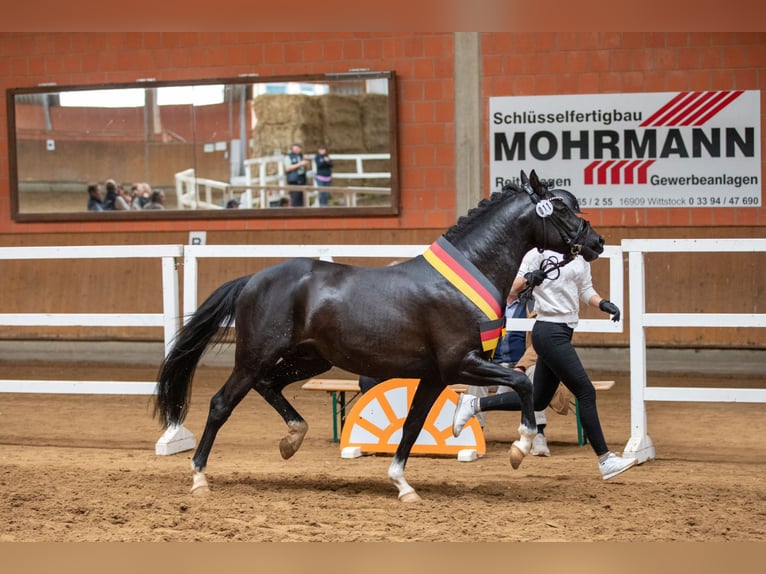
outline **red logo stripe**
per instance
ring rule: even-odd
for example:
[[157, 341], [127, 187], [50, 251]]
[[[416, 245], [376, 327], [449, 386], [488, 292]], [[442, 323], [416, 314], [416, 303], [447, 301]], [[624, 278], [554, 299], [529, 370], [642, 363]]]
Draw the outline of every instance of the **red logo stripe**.
[[595, 169], [601, 163], [600, 159], [592, 162], [586, 166], [584, 174], [584, 181], [585, 185], [592, 185], [594, 182], [594, 178], [593, 174]]
[[651, 125], [656, 119], [664, 114], [669, 109], [675, 105], [678, 101], [682, 99], [686, 96], [687, 92], [681, 92], [676, 96], [672, 99], [664, 106], [639, 125], [644, 127]]
[[690, 100], [686, 106], [675, 115], [667, 121], [665, 125], [672, 126], [679, 125], [682, 120], [689, 115], [694, 113], [699, 107], [703, 105], [705, 100], [709, 97], [710, 92], [694, 92], [694, 98]]
[[628, 163], [628, 160], [620, 160], [612, 167], [610, 171], [611, 183], [614, 184], [621, 184], [621, 178], [620, 171], [623, 166]]
[[647, 184], [647, 171], [650, 166], [656, 161], [654, 160], [646, 160], [638, 169], [638, 184]]
[[628, 164], [625, 169], [625, 179], [624, 184], [634, 184], [635, 182], [634, 176], [635, 168], [644, 160], [634, 160]]
[[654, 126], [673, 125], [670, 120], [686, 109], [697, 98], [698, 92], [691, 93], [686, 93], [685, 97], [680, 100], [676, 105], [665, 114], [654, 122], [652, 125]]
[[608, 169], [613, 162], [611, 161], [606, 161], [603, 165], [599, 166], [597, 172], [597, 176], [598, 184], [607, 184], [607, 173]]
[[688, 115], [680, 122], [676, 125], [686, 126], [690, 125], [697, 118], [704, 113], [722, 97], [722, 92], [711, 92], [706, 92], [695, 107], [692, 114]]
[[739, 91], [732, 92], [717, 105], [712, 108], [707, 114], [703, 116], [692, 125], [698, 126], [703, 124], [738, 97], [743, 93], [743, 90], [737, 90]]

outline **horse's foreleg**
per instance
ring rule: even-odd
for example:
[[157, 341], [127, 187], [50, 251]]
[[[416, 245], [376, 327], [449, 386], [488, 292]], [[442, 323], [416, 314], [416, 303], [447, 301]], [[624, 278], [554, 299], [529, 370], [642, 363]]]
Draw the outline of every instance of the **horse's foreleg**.
[[421, 380], [417, 388], [408, 414], [403, 425], [402, 437], [387, 474], [399, 491], [398, 497], [401, 502], [413, 502], [421, 500], [415, 489], [408, 484], [404, 476], [404, 471], [408, 457], [415, 442], [435, 401], [445, 387], [437, 382]]
[[228, 419], [232, 411], [241, 401], [250, 389], [249, 380], [244, 377], [238, 377], [233, 373], [224, 385], [211, 399], [208, 416], [203, 433], [192, 460], [193, 482], [191, 491], [194, 496], [206, 496], [209, 492], [209, 487], [204, 473], [212, 446], [219, 430]]
[[520, 435], [520, 439], [512, 443], [510, 454], [510, 461], [512, 468], [517, 469], [520, 465], [526, 455], [530, 452], [533, 440], [537, 433], [537, 427], [534, 413], [533, 394], [533, 385], [529, 378], [523, 373], [516, 371], [505, 369], [512, 379], [511, 386], [518, 394], [521, 404], [521, 422], [518, 428]]
[[521, 407], [521, 423], [519, 427], [520, 439], [512, 443], [510, 454], [510, 462], [514, 470], [518, 468], [526, 455], [530, 452], [533, 439], [537, 433], [534, 411], [533, 386], [531, 381], [525, 374], [490, 362], [475, 354], [469, 354], [461, 367], [460, 382], [471, 385], [486, 386], [500, 384], [511, 386], [518, 395]]

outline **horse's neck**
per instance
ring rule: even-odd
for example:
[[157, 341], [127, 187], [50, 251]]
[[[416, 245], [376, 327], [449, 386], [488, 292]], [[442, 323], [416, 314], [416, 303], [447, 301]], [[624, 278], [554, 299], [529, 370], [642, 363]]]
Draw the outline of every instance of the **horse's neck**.
[[470, 237], [454, 238], [453, 244], [469, 261], [474, 264], [505, 298], [509, 292], [524, 254], [535, 246], [532, 243], [524, 233], [513, 236], [496, 237], [491, 239]]

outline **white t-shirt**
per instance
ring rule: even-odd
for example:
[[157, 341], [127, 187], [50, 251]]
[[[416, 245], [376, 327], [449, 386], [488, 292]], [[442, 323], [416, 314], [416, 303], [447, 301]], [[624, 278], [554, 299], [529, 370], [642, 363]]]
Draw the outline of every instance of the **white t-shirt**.
[[[538, 320], [567, 324], [570, 328], [575, 328], [579, 320], [579, 300], [588, 305], [589, 300], [597, 293], [593, 287], [590, 264], [578, 255], [571, 261], [559, 269], [560, 273], [557, 279], [545, 279], [541, 285], [534, 287], [535, 309]], [[536, 249], [532, 249], [524, 256], [516, 276], [523, 278], [525, 274], [540, 268], [541, 262], [551, 257], [557, 262], [563, 260], [563, 255], [551, 250], [546, 250], [541, 253]], [[550, 276], [556, 277], [556, 270]]]

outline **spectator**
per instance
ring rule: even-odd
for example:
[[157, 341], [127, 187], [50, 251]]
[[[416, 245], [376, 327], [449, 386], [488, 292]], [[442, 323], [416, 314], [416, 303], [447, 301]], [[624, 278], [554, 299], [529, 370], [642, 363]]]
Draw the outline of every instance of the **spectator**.
[[[315, 178], [318, 187], [328, 187], [332, 185], [332, 172], [333, 162], [329, 155], [325, 146], [320, 146], [317, 151], [314, 157], [314, 161], [316, 166], [315, 174]], [[330, 192], [320, 190], [318, 194], [318, 201], [319, 205], [324, 207], [329, 206]]]
[[237, 199], [233, 198], [231, 198], [226, 202], [225, 207], [227, 209], [237, 209], [240, 207], [240, 203]]
[[[310, 162], [304, 158], [302, 151], [302, 146], [298, 143], [292, 143], [291, 150], [285, 157], [285, 168], [286, 178], [288, 185], [305, 186], [307, 182], [306, 170], [310, 166]], [[300, 207], [304, 206], [304, 190], [298, 191], [289, 191], [291, 207]]]
[[[600, 473], [605, 481], [631, 468], [636, 463], [635, 458], [622, 458], [608, 449], [600, 423], [596, 406], [596, 392], [571, 342], [578, 319], [580, 300], [611, 315], [614, 322], [620, 320], [620, 310], [616, 305], [600, 296], [593, 287], [590, 265], [579, 255], [558, 269], [560, 275], [556, 278], [548, 276], [551, 263], [556, 263], [560, 255], [554, 252], [532, 250], [525, 255], [511, 290], [511, 296], [518, 294], [525, 288], [534, 289], [537, 316], [532, 333], [532, 342], [538, 355], [534, 379], [534, 409], [541, 410], [548, 406], [561, 381], [579, 400], [581, 424], [598, 459]], [[453, 433], [458, 434], [469, 418], [479, 411], [500, 410], [520, 410], [520, 402], [517, 393], [506, 393], [479, 399], [468, 394], [461, 395], [453, 421]], [[574, 211], [580, 212], [574, 197], [565, 200]]]
[[164, 192], [160, 189], [152, 191], [151, 197], [151, 201], [142, 210], [165, 210], [164, 201], [165, 197]]
[[103, 202], [102, 191], [100, 185], [96, 184], [89, 184], [87, 188], [88, 193], [88, 197], [87, 210], [92, 211], [99, 212], [104, 211]]
[[103, 207], [105, 211], [129, 211], [130, 207], [122, 196], [118, 192], [118, 186], [114, 179], [108, 179], [105, 183], [106, 194], [103, 203]]

